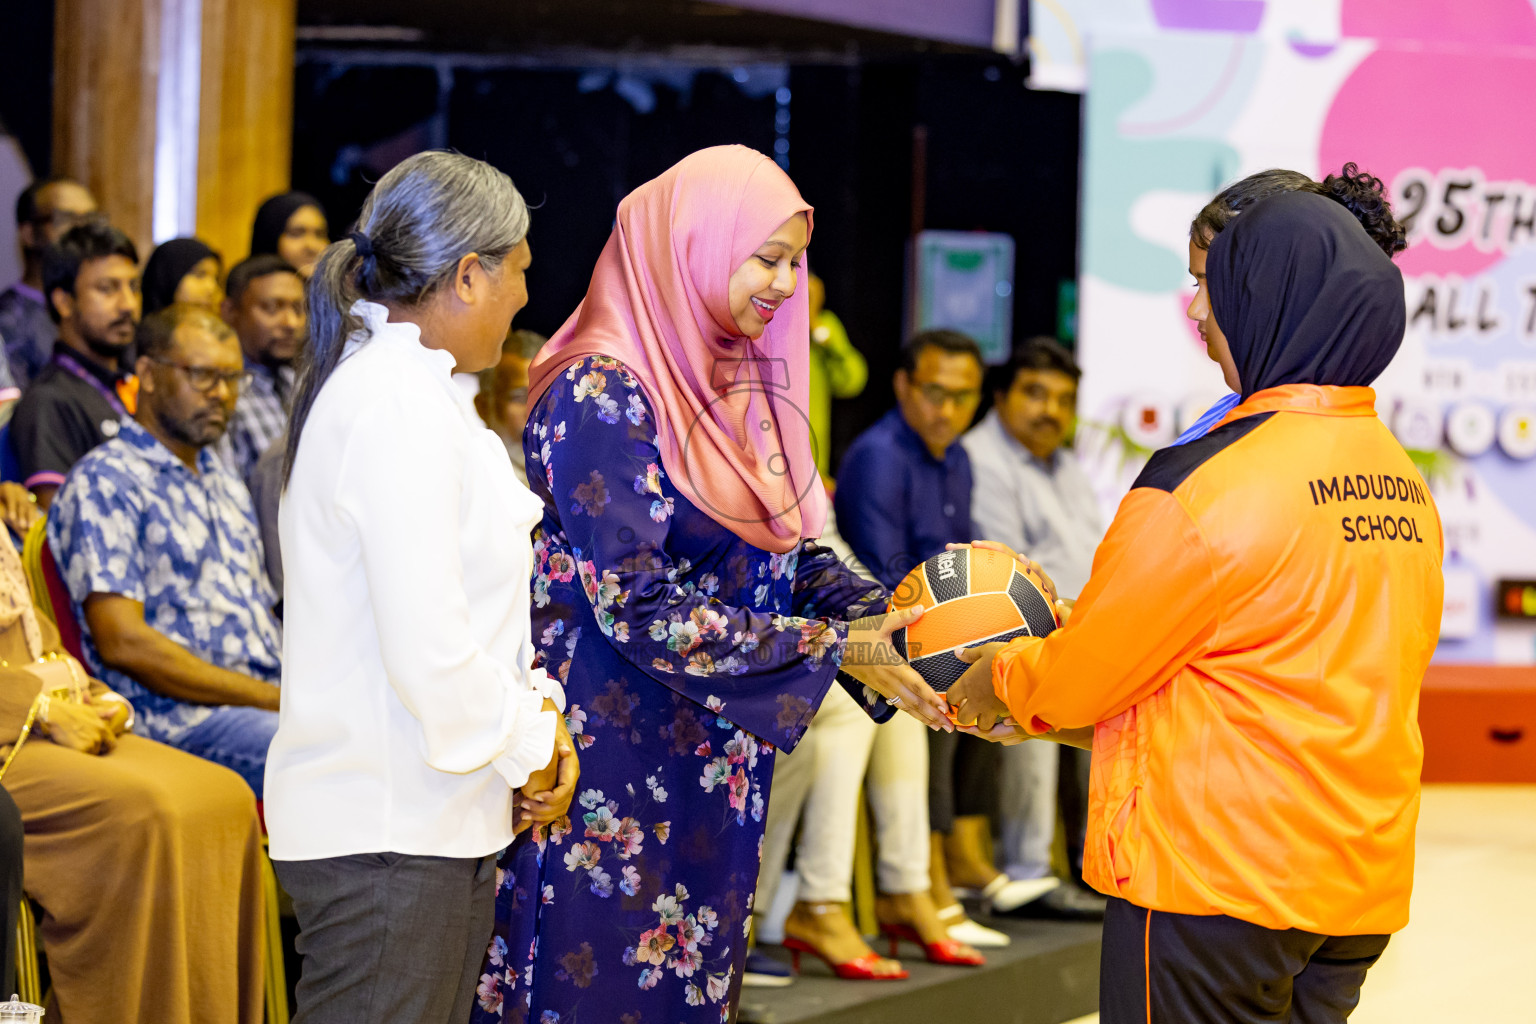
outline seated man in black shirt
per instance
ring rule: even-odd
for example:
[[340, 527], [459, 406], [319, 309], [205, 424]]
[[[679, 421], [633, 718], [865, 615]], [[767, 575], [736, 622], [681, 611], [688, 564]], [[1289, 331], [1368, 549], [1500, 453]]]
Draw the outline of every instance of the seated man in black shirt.
[[123, 232], [102, 223], [86, 223], [71, 229], [43, 252], [43, 283], [51, 317], [59, 324], [59, 337], [52, 358], [24, 394], [12, 419], [11, 438], [25, 483], [45, 510], [74, 463], [93, 447], [116, 435], [126, 410], [120, 388], [129, 372], [123, 358], [132, 344], [141, 306], [137, 249]]

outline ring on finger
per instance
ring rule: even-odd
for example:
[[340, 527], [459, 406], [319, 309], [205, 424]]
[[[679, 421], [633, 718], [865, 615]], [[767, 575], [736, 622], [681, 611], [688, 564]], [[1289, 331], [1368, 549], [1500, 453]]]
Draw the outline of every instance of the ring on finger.
[[894, 696], [888, 697], [884, 700], [889, 706], [896, 707], [900, 707], [902, 703], [902, 698], [899, 694]]

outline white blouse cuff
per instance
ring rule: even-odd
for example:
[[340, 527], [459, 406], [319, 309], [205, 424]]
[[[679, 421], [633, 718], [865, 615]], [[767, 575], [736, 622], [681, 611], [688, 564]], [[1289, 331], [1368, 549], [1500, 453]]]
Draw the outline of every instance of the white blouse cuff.
[[550, 675], [542, 668], [536, 668], [529, 671], [529, 684], [544, 697], [553, 701], [562, 714], [566, 711], [566, 698], [561, 684], [556, 678]]
[[545, 696], [536, 690], [520, 693], [512, 698], [516, 704], [516, 725], [505, 749], [492, 761], [495, 768], [513, 789], [522, 787], [532, 773], [547, 766], [553, 754], [557, 728], [556, 713], [542, 710]]

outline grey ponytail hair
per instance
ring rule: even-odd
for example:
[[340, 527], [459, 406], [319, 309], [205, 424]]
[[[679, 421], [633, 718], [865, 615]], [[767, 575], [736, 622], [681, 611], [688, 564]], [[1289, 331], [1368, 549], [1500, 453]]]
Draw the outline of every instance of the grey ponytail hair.
[[492, 270], [526, 238], [530, 217], [526, 203], [507, 174], [482, 161], [451, 152], [422, 152], [405, 159], [380, 179], [364, 202], [352, 233], [325, 249], [306, 288], [309, 336], [301, 362], [290, 414], [283, 473], [285, 486], [293, 465], [305, 421], [321, 388], [339, 363], [348, 338], [363, 325], [350, 311], [358, 299], [416, 307], [452, 277], [462, 257], [476, 252], [482, 265]]

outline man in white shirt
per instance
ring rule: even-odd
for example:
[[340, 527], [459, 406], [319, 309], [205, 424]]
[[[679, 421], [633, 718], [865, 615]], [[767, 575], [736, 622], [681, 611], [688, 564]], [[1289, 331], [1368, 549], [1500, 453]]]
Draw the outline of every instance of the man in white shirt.
[[[1062, 598], [1074, 600], [1088, 579], [1094, 552], [1105, 531], [1090, 482], [1067, 443], [1073, 429], [1079, 369], [1069, 352], [1053, 339], [1038, 336], [1023, 343], [998, 375], [993, 386], [994, 407], [962, 440], [977, 480], [988, 482], [973, 489], [971, 513], [976, 536], [1004, 543], [1040, 563], [1055, 582]], [[1028, 742], [1003, 749], [1001, 800], [1002, 838], [1000, 849], [1009, 876], [1025, 880], [1051, 874], [1050, 854], [1056, 821], [1059, 759], [1065, 760], [1063, 812], [1073, 873], [1081, 873], [1088, 752], [1052, 743]], [[1076, 887], [1064, 886], [1020, 911], [1028, 915], [1083, 917], [1102, 913], [1102, 903]]]

